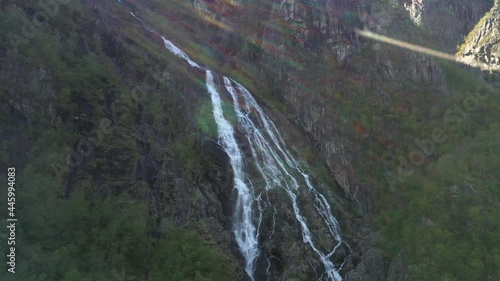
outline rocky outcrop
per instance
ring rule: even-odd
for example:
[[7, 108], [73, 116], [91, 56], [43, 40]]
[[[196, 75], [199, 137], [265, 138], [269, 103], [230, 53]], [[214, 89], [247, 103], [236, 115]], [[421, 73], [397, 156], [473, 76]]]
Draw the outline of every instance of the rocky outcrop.
[[472, 32], [468, 36], [458, 53], [459, 60], [474, 67], [479, 67], [483, 72], [486, 79], [500, 86], [500, 5], [498, 1], [495, 5], [478, 23]]
[[345, 280], [348, 281], [380, 281], [387, 280], [387, 273], [390, 262], [390, 259], [379, 249], [373, 248], [369, 248], [360, 258], [361, 262], [357, 265], [356, 269], [351, 271], [347, 273]]
[[461, 44], [464, 36], [468, 34], [479, 20], [493, 5], [493, 0], [480, 1], [458, 0], [399, 0], [408, 11], [413, 21], [419, 26], [427, 31], [436, 38], [440, 46], [445, 48], [444, 50], [454, 54], [457, 46]]

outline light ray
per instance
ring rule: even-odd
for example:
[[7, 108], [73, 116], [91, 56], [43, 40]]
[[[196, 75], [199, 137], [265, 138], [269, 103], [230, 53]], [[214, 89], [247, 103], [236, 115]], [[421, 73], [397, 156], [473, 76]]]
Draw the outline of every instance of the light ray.
[[477, 68], [500, 71], [500, 66], [494, 66], [479, 62], [480, 61], [473, 61], [465, 62], [458, 60], [457, 56], [425, 47], [418, 45], [395, 39], [387, 36], [381, 35], [367, 30], [363, 30], [355, 29], [356, 33], [361, 36], [377, 41], [385, 43], [402, 48], [414, 51], [419, 53], [428, 55], [451, 61]]

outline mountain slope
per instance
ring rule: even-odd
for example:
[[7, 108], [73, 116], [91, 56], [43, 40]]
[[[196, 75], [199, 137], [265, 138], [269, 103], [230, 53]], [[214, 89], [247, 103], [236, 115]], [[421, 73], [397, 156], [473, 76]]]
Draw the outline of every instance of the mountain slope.
[[[206, 71], [193, 68], [165, 49], [164, 35], [199, 64], [222, 76], [213, 80], [216, 89], [223, 89], [223, 75], [235, 79], [254, 94], [257, 101], [282, 134], [291, 154], [312, 171], [312, 180], [332, 206], [332, 213], [338, 218], [346, 244], [328, 258], [345, 280], [497, 280], [500, 266], [498, 196], [499, 107], [498, 92], [472, 73], [455, 64], [358, 36], [356, 28], [449, 52], [491, 5], [491, 1], [305, 1], [137, 0], [108, 1], [84, 0], [58, 5], [58, 11], [39, 24], [41, 7], [29, 1], [2, 1], [0, 81], [2, 92], [1, 144], [7, 150], [0, 155], [1, 170], [15, 164], [19, 170], [20, 219], [30, 218], [20, 230], [20, 239], [27, 241], [18, 254], [22, 280], [111, 280], [122, 273], [137, 280], [164, 280], [166, 275], [175, 280], [245, 280], [244, 260], [234, 238], [233, 214], [236, 206], [231, 158], [222, 147], [207, 90]], [[321, 280], [325, 268], [303, 239], [300, 222], [284, 198], [288, 194], [277, 192], [268, 197], [278, 215], [264, 213], [259, 244], [263, 254], [256, 261], [256, 280]], [[303, 192], [297, 204], [308, 218], [313, 238], [325, 249], [334, 245], [322, 220], [316, 214], [313, 193]], [[475, 31], [468, 55], [490, 64], [490, 52], [498, 42]], [[232, 125], [238, 121], [230, 99], [222, 101], [222, 111]], [[235, 137], [249, 163], [253, 150], [240, 131]], [[423, 13], [423, 25], [416, 24], [417, 13]], [[429, 143], [445, 132], [445, 141]], [[492, 35], [492, 25], [479, 24]], [[486, 21], [495, 24], [495, 15]]]
[[[154, 43], [134, 26], [134, 18], [114, 2], [106, 3], [113, 13], [113, 25], [106, 25], [87, 7], [76, 1], [56, 6], [58, 12], [41, 25], [34, 25], [35, 15], [44, 11], [32, 2], [2, 1], [1, 63], [2, 107], [1, 133], [2, 151], [0, 162], [2, 173], [13, 165], [17, 171], [17, 215], [20, 222], [16, 238], [24, 243], [17, 246], [17, 273], [13, 275], [2, 265], [1, 280], [113, 280], [117, 278], [163, 280], [165, 276], [172, 276], [174, 280], [233, 280], [238, 277], [236, 260], [230, 253], [230, 235], [222, 227], [227, 213], [217, 197], [225, 198], [231, 189], [226, 174], [225, 155], [219, 148], [192, 129], [196, 119], [185, 115], [202, 105], [196, 99], [201, 86], [179, 83], [192, 75], [175, 64], [170, 64]], [[7, 205], [6, 196], [2, 196], [2, 205]], [[2, 245], [2, 252], [8, 250]]]

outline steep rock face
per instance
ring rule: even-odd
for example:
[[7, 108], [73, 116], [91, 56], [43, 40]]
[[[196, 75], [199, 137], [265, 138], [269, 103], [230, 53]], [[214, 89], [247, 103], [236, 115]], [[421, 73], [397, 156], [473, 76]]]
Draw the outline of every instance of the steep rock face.
[[[345, 191], [367, 205], [366, 186], [360, 184], [356, 172], [360, 160], [356, 155], [360, 147], [353, 143], [353, 138], [341, 133], [345, 122], [338, 114], [339, 108], [330, 103], [329, 93], [348, 91], [335, 73], [346, 73], [368, 90], [368, 94], [380, 97], [379, 102], [388, 103], [387, 86], [402, 96], [411, 95], [407, 88], [401, 86], [397, 81], [411, 81], [413, 86], [423, 88], [438, 95], [447, 94], [448, 90], [441, 67], [434, 58], [380, 43], [374, 43], [357, 35], [356, 30], [363, 29], [417, 44], [428, 45], [431, 38], [442, 50], [452, 52], [463, 37], [491, 5], [490, 1], [308, 1], [291, 0], [283, 1], [258, 1], [250, 3], [243, 1], [212, 1], [196, 0], [195, 5], [202, 14], [208, 14], [214, 19], [235, 30], [242, 30], [242, 34], [246, 39], [259, 45], [264, 51], [254, 63], [262, 68], [262, 72], [275, 73], [277, 78], [268, 79], [280, 85], [275, 94], [286, 101], [293, 109], [293, 119], [307, 132], [338, 182]], [[332, 76], [327, 78], [323, 89], [327, 94], [322, 96], [297, 77], [307, 77], [311, 70], [306, 64], [314, 64], [317, 68], [324, 67], [326, 71], [332, 71]], [[245, 16], [262, 22], [249, 32], [244, 32], [249, 23], [242, 20]], [[292, 65], [294, 53], [303, 53], [302, 64]], [[232, 41], [225, 41], [225, 48], [230, 50]], [[365, 132], [361, 132], [361, 138], [370, 137]], [[419, 26], [414, 23], [420, 17]], [[328, 68], [333, 63], [336, 67]], [[354, 127], [359, 128], [355, 121]]]
[[[264, 50], [264, 58], [260, 63], [265, 68], [270, 65], [277, 74], [282, 96], [293, 108], [294, 118], [304, 130], [310, 134], [312, 140], [333, 174], [346, 193], [353, 195], [362, 201], [366, 201], [364, 187], [358, 183], [355, 170], [356, 154], [357, 147], [350, 138], [340, 133], [339, 124], [343, 122], [337, 113], [338, 108], [329, 102], [328, 94], [323, 96], [311, 91], [310, 87], [295, 77], [307, 77], [310, 71], [308, 67], [289, 67], [289, 54], [307, 51], [305, 62], [325, 66], [328, 62], [323, 59], [337, 61], [338, 68], [343, 68], [342, 72], [347, 72], [368, 87], [372, 94], [379, 95], [384, 99], [385, 94], [381, 84], [383, 80], [395, 81], [406, 80], [434, 88], [441, 92], [446, 92], [443, 76], [434, 59], [378, 43], [374, 44], [357, 36], [356, 29], [366, 29], [382, 34], [395, 34], [400, 36], [402, 40], [412, 40], [413, 36], [420, 37], [420, 32], [412, 23], [401, 5], [391, 2], [389, 10], [388, 4], [382, 1], [271, 1], [268, 9], [257, 7], [255, 12], [265, 23], [260, 34], [256, 34], [252, 40], [261, 41], [263, 46], [274, 46]], [[328, 93], [344, 91], [338, 77], [332, 74], [339, 69], [331, 69], [332, 76], [327, 79], [324, 90]], [[240, 24], [239, 19], [230, 15], [219, 14], [218, 19], [233, 26]], [[373, 50], [373, 57], [357, 56], [362, 48]], [[407, 34], [401, 34], [401, 30], [406, 30]]]
[[446, 51], [454, 53], [457, 45], [461, 44], [464, 36], [470, 32], [476, 23], [493, 5], [493, 0], [478, 1], [456, 0], [399, 0], [409, 12], [413, 21], [418, 25], [424, 28], [437, 39], [440, 45], [446, 48]]
[[495, 5], [483, 18], [470, 33], [458, 54], [460, 61], [475, 66], [479, 66], [485, 75], [486, 79], [498, 85], [500, 85], [500, 12], [500, 5], [497, 0]]

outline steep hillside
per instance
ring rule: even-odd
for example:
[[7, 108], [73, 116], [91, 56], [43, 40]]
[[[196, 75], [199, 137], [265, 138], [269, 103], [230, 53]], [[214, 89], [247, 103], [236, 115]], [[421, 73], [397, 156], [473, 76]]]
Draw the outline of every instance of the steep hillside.
[[[498, 4], [482, 19], [494, 2], [487, 0], [428, 1], [406, 0], [257, 0], [253, 1], [195, 0], [74, 0], [53, 2], [48, 6], [30, 1], [0, 1], [0, 110], [5, 113], [0, 118], [0, 175], [13, 165], [18, 170], [19, 230], [18, 275], [0, 272], [1, 280], [167, 280], [283, 280], [500, 280], [500, 216], [498, 183], [500, 179], [500, 93], [478, 75], [458, 64], [362, 37], [357, 31], [361, 30], [452, 53], [458, 43], [474, 28], [460, 52], [463, 62], [480, 61], [491, 79], [497, 79], [490, 67], [498, 65]], [[255, 101], [232, 101], [226, 77], [232, 78], [255, 96]], [[246, 182], [256, 194], [253, 207], [242, 208], [241, 182]], [[238, 234], [238, 211], [260, 214], [247, 220], [250, 226]], [[216, 92], [221, 92], [220, 109], [215, 109]], [[255, 249], [241, 249], [255, 238]], [[341, 238], [336, 236], [336, 219], [341, 228]], [[274, 184], [280, 187], [270, 191], [261, 189]], [[291, 178], [291, 184], [282, 185], [282, 178]], [[312, 176], [296, 181], [305, 171]], [[1, 196], [0, 205], [7, 206], [6, 196]], [[241, 173], [241, 166], [253, 167]], [[294, 166], [292, 173], [284, 166]]]
[[[1, 117], [2, 146], [7, 149], [1, 156], [2, 171], [15, 165], [18, 175], [19, 217], [29, 218], [19, 229], [18, 239], [27, 241], [18, 253], [18, 273], [14, 276], [2, 268], [1, 280], [110, 280], [125, 273], [123, 278], [163, 280], [166, 275], [174, 280], [244, 280], [243, 260], [234, 240], [232, 219], [236, 201], [229, 158], [218, 143], [217, 129], [201, 72], [193, 71], [175, 56], [167, 51], [159, 34], [148, 30], [125, 7], [114, 1], [76, 1], [53, 6], [53, 14], [42, 24], [38, 22], [40, 9], [31, 3], [4, 1], [2, 5], [2, 111], [9, 113]], [[287, 209], [287, 203], [280, 203], [281, 208], [265, 216], [261, 229], [263, 238], [270, 234], [270, 230], [277, 229], [265, 246], [266, 255], [260, 256], [258, 276], [270, 274], [281, 280], [305, 279], [324, 269], [311, 250], [303, 251], [299, 223]], [[327, 175], [322, 177], [332, 189], [322, 182], [318, 190], [328, 189], [338, 194], [339, 202], [333, 207], [347, 233], [357, 226], [354, 209]], [[268, 108], [266, 113], [275, 118], [280, 128], [288, 128], [287, 135], [302, 138], [302, 133], [296, 129], [278, 112]], [[149, 23], [162, 22], [162, 14], [147, 14], [147, 7], [129, 6]], [[152, 27], [185, 44], [186, 32], [181, 30], [164, 29], [159, 25]], [[308, 223], [313, 225], [315, 235], [329, 231], [317, 215], [308, 219]], [[314, 213], [314, 206], [307, 194], [300, 196], [304, 217]], [[340, 245], [341, 251], [331, 258], [338, 268], [350, 253], [347, 246]], [[181, 5], [168, 12], [196, 16], [196, 11]], [[202, 62], [212, 64], [217, 63], [217, 55], [200, 57], [201, 52], [193, 57]], [[287, 194], [267, 194], [267, 202], [277, 202]], [[306, 142], [297, 140], [294, 144], [308, 151], [312, 150]], [[333, 241], [323, 238], [320, 247], [330, 247]], [[313, 164], [319, 172], [326, 168], [320, 161]], [[314, 153], [309, 153], [308, 161], [318, 160]], [[311, 175], [310, 181], [316, 184], [318, 176]], [[202, 31], [204, 22], [200, 19], [198, 26]], [[7, 205], [5, 196], [1, 203]], [[152, 2], [143, 4], [163, 5]], [[235, 78], [242, 76], [233, 72]]]
[[[230, 214], [229, 199], [231, 185], [223, 151], [202, 133], [196, 125], [197, 119], [205, 118], [203, 110], [195, 118], [189, 114], [204, 106], [198, 93], [204, 89], [196, 84], [183, 82], [194, 76], [179, 64], [169, 62], [170, 57], [144, 33], [127, 11], [114, 2], [106, 2], [111, 17], [104, 19], [97, 16], [91, 8], [75, 0], [50, 7], [50, 16], [40, 25], [36, 16], [45, 10], [29, 1], [1, 1], [1, 105], [0, 138], [1, 144], [0, 165], [3, 177], [7, 167], [16, 167], [16, 214], [19, 220], [17, 231], [17, 261], [16, 274], [11, 274], [4, 263], [0, 275], [2, 280], [113, 280], [117, 278], [157, 280], [169, 275], [176, 280], [235, 280], [241, 274], [235, 258], [231, 253], [231, 237], [224, 227]], [[1, 195], [2, 206], [7, 206], [7, 197]], [[6, 244], [1, 244], [2, 253], [7, 252]], [[6, 217], [6, 208], [2, 208], [2, 218]]]

